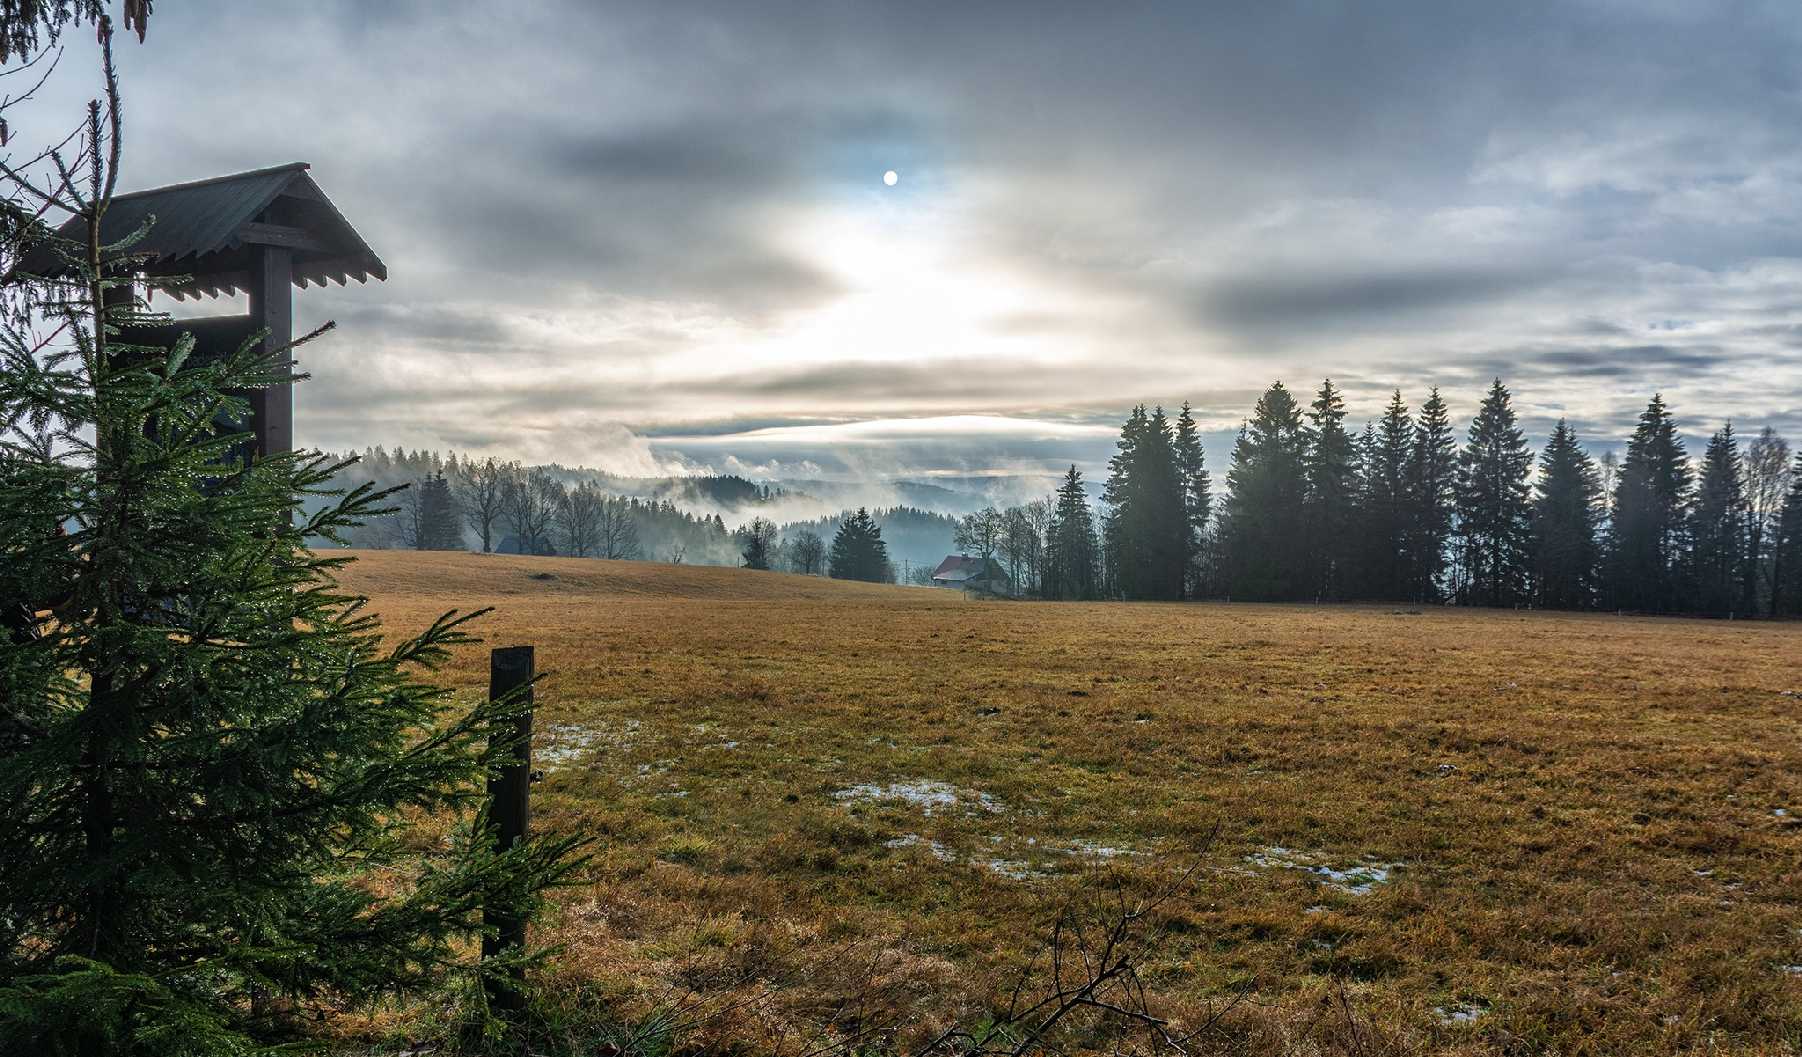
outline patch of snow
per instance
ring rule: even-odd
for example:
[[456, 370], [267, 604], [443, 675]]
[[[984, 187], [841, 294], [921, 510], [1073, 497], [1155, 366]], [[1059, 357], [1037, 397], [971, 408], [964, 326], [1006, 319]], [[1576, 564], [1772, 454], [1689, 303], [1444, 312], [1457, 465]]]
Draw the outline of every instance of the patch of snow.
[[1438, 1005], [1434, 1010], [1435, 1017], [1443, 1024], [1470, 1024], [1489, 1013], [1488, 1008], [1468, 1003]]
[[1784, 808], [1777, 808], [1772, 810], [1772, 815], [1777, 818], [1784, 818], [1789, 817], [1790, 812]]
[[1077, 840], [1072, 843], [1071, 848], [1072, 852], [1094, 858], [1109, 860], [1122, 857], [1133, 857], [1143, 855], [1141, 851], [1132, 848], [1112, 846], [1089, 840]]
[[1343, 868], [1312, 861], [1313, 857], [1278, 846], [1272, 846], [1245, 857], [1244, 861], [1256, 867], [1268, 869], [1276, 868], [1301, 870], [1313, 876], [1321, 882], [1356, 896], [1368, 895], [1378, 886], [1388, 883], [1401, 864], [1368, 861]]
[[995, 814], [1003, 810], [1001, 802], [988, 794], [976, 791], [960, 790], [948, 783], [927, 779], [917, 779], [880, 785], [869, 783], [856, 785], [836, 791], [831, 795], [838, 800], [899, 800], [921, 809], [923, 814], [930, 816], [936, 811], [942, 811], [961, 806]]
[[1802, 964], [1786, 964], [1779, 966], [1779, 970], [1789, 975], [1802, 976]]
[[1044, 871], [1039, 870], [1022, 861], [997, 858], [978, 858], [973, 861], [978, 865], [1008, 879], [1021, 881], [1042, 878], [1049, 875]]
[[907, 833], [884, 842], [885, 847], [892, 849], [901, 849], [913, 847], [925, 847], [934, 858], [947, 862], [954, 861], [954, 855], [946, 846], [937, 841], [926, 839], [915, 833]]
[[595, 743], [601, 739], [601, 733], [598, 729], [577, 724], [556, 724], [543, 729], [540, 735], [540, 744], [533, 749], [533, 762], [547, 770], [555, 770], [574, 763], [584, 756]]

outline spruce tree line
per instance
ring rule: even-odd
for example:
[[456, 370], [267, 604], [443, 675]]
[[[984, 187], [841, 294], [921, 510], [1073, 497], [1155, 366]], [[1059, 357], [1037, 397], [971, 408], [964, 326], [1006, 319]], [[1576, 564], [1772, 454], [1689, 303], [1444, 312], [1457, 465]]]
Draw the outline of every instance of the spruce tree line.
[[1507, 386], [1499, 378], [1489, 387], [1460, 441], [1437, 388], [1414, 413], [1397, 389], [1377, 420], [1356, 432], [1348, 430], [1342, 393], [1327, 379], [1305, 408], [1280, 381], [1263, 393], [1235, 440], [1217, 513], [1194, 419], [1187, 404], [1174, 424], [1161, 408], [1135, 407], [1123, 425], [1105, 484], [1098, 527], [1079, 539], [1089, 515], [1074, 466], [1056, 498], [1040, 594], [1048, 598], [1179, 599], [1204, 596], [1275, 601], [1380, 601], [1726, 615], [1802, 615], [1802, 459], [1791, 465], [1788, 444], [1768, 427], [1744, 452], [1731, 423], [1714, 433], [1695, 466], [1661, 395], [1648, 402], [1620, 460], [1591, 458], [1571, 425], [1561, 420], [1537, 455], [1528, 445]]

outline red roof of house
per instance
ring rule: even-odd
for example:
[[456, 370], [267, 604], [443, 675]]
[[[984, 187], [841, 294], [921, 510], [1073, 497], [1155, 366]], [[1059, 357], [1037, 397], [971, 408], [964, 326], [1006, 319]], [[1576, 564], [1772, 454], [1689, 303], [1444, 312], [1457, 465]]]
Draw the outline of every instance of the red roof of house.
[[984, 558], [960, 555], [950, 555], [945, 558], [932, 573], [932, 578], [960, 581], [983, 578], [984, 573]]

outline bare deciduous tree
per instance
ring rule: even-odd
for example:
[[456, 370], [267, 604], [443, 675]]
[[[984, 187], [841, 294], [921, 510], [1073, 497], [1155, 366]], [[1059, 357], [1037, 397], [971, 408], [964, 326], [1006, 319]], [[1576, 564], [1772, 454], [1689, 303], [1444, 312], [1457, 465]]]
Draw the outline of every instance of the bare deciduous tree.
[[479, 535], [484, 554], [493, 551], [493, 529], [502, 516], [504, 500], [504, 487], [509, 468], [499, 464], [491, 457], [480, 464], [464, 463], [457, 471], [459, 505], [466, 523]]
[[424, 549], [422, 543], [432, 534], [428, 522], [428, 511], [420, 488], [414, 483], [400, 490], [394, 498], [395, 512], [382, 520], [392, 546], [403, 549]]
[[549, 552], [548, 530], [563, 499], [563, 485], [540, 467], [525, 472], [515, 464], [504, 474], [502, 488], [501, 518], [516, 538], [521, 553], [538, 554]]
[[1046, 543], [1050, 533], [1054, 511], [1054, 499], [1048, 496], [1028, 502], [1022, 508], [1032, 544], [1032, 549], [1029, 556], [1028, 576], [1035, 594], [1041, 590], [1043, 580]]
[[821, 537], [811, 531], [803, 530], [794, 535], [789, 542], [788, 552], [790, 567], [794, 572], [810, 575], [822, 574], [825, 570], [825, 545]]
[[742, 567], [758, 570], [770, 570], [780, 562], [777, 553], [778, 527], [767, 518], [757, 517], [738, 530], [735, 534], [741, 547]]
[[1767, 425], [1747, 448], [1744, 465], [1748, 521], [1747, 562], [1743, 603], [1747, 613], [1756, 613], [1760, 594], [1770, 586], [1770, 565], [1766, 551], [1766, 541], [1772, 533], [1790, 483], [1790, 450], [1786, 440]]
[[627, 500], [620, 497], [602, 498], [598, 511], [597, 532], [597, 553], [599, 557], [617, 560], [635, 560], [642, 556], [637, 521]]
[[556, 521], [563, 544], [563, 553], [575, 557], [588, 557], [598, 550], [600, 541], [600, 525], [606, 498], [592, 482], [581, 482], [567, 492], [558, 506]]
[[966, 555], [990, 560], [1001, 546], [1005, 528], [1005, 519], [1001, 512], [992, 506], [963, 517], [954, 533], [954, 544]]

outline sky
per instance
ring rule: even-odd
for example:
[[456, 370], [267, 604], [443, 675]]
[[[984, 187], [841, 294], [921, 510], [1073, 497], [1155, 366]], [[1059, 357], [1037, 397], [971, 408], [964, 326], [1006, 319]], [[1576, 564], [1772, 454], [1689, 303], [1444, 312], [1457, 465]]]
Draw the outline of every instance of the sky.
[[[313, 379], [296, 391], [298, 441], [331, 450], [402, 444], [647, 474], [709, 470], [779, 478], [972, 477], [1100, 469], [1131, 405], [1193, 403], [1221, 477], [1234, 430], [1274, 379], [1306, 395], [1331, 376], [1359, 427], [1397, 386], [1414, 407], [1437, 384], [1463, 427], [1491, 378], [1502, 377], [1534, 439], [1567, 416], [1594, 450], [1617, 447], [1652, 391], [1663, 391], [1696, 451], [1726, 418], [1745, 434], [1769, 424], [1802, 441], [1802, 4], [1573, 2], [883, 3], [316, 2], [298, 6], [173, 0], [156, 6], [147, 42], [119, 45], [127, 115], [124, 187], [137, 188], [300, 160], [389, 266], [388, 283], [296, 292], [297, 325], [335, 318], [340, 330], [300, 355]], [[95, 84], [91, 33], [74, 32], [49, 87], [15, 123], [15, 150], [75, 123]]]

